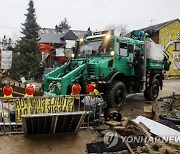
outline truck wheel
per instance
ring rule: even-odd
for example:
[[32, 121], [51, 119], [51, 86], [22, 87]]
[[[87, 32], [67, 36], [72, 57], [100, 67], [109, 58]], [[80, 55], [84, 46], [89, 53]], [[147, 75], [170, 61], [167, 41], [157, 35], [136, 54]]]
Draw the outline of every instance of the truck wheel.
[[123, 82], [118, 81], [114, 81], [111, 85], [109, 85], [104, 95], [105, 100], [107, 104], [108, 109], [109, 108], [113, 107], [111, 108], [117, 108], [118, 106], [118, 108], [122, 107], [126, 100], [126, 88]]
[[148, 88], [150, 89], [145, 90], [144, 95], [145, 99], [151, 101], [157, 100], [155, 99], [158, 97], [159, 93], [159, 83], [158, 79], [154, 79], [152, 82], [152, 85]]
[[149, 94], [149, 90], [146, 89], [144, 92], [144, 97], [146, 100], [150, 100]]

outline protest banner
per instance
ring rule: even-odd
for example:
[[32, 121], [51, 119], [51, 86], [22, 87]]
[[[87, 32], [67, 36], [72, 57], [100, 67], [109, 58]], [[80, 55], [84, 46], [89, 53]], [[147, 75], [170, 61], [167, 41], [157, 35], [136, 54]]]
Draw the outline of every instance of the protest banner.
[[1, 100], [5, 103], [12, 103], [14, 106], [16, 118], [16, 122], [21, 122], [21, 115], [30, 114], [52, 113], [65, 112], [71, 112], [73, 108], [74, 100], [74, 98], [70, 96], [61, 96], [57, 97], [30, 97], [8, 98], [4, 98]]

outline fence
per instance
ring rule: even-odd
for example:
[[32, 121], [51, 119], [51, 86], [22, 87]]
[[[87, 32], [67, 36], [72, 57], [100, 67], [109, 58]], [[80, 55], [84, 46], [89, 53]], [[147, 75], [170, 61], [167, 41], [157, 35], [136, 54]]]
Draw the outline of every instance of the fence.
[[[85, 116], [81, 124], [81, 127], [84, 128], [91, 126], [99, 125], [102, 121], [102, 111], [105, 104], [104, 103], [102, 99], [101, 95], [84, 95], [74, 96], [69, 95], [65, 96], [45, 97], [34, 96], [36, 97], [22, 97], [4, 98], [0, 97], [0, 133], [1, 135], [5, 134], [24, 133], [23, 126], [22, 117], [26, 116], [29, 117], [39, 116], [45, 115], [45, 117], [50, 114], [62, 113], [66, 116], [66, 113], [77, 113], [75, 114], [82, 113], [83, 110], [85, 114]], [[42, 120], [38, 120], [39, 123], [42, 123]], [[70, 119], [71, 123], [73, 122], [73, 119]], [[68, 118], [63, 119], [67, 121], [68, 121]], [[76, 117], [73, 117], [75, 121], [76, 121]], [[44, 123], [43, 125], [49, 125], [45, 123]], [[65, 123], [65, 121], [62, 122]]]

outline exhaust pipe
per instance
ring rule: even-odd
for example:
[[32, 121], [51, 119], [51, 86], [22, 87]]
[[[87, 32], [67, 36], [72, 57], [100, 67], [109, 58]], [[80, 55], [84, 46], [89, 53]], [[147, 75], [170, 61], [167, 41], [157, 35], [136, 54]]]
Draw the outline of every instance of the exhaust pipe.
[[143, 85], [141, 91], [142, 92], [144, 92], [146, 88], [146, 72], [147, 58], [147, 51], [148, 53], [147, 43], [148, 43], [146, 39], [145, 39], [143, 44], [143, 48], [144, 62], [144, 73], [142, 74], [144, 74], [142, 79]]

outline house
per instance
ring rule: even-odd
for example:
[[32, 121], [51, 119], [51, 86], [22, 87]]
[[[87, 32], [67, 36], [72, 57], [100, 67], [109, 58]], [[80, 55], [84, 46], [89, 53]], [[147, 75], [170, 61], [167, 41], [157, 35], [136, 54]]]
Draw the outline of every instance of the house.
[[[163, 46], [164, 47], [164, 51], [169, 55], [171, 63], [170, 69], [167, 73], [168, 76], [180, 76], [180, 21], [179, 19], [175, 19], [173, 20], [172, 20], [158, 24], [140, 29], [141, 30], [148, 34], [148, 35], [154, 42]], [[128, 35], [130, 36], [130, 32]]]
[[48, 28], [43, 28], [39, 30], [40, 41], [39, 39], [38, 43], [40, 47], [40, 51], [42, 52], [42, 61], [45, 61], [47, 65], [47, 67], [51, 67], [55, 64], [61, 65], [65, 62], [67, 61], [67, 57], [64, 56], [66, 55], [56, 56], [56, 50], [58, 50], [60, 48], [65, 49], [68, 41], [72, 43], [70, 44], [75, 44], [75, 42], [78, 37], [70, 30], [64, 29], [65, 30], [61, 29], [60, 31], [56, 29]]
[[[48, 67], [52, 67], [54, 64], [58, 64], [56, 65], [59, 66], [63, 64], [67, 61], [68, 58], [64, 55], [64, 57], [61, 49], [65, 49], [69, 48], [69, 49], [74, 46], [75, 46], [75, 41], [79, 38], [87, 33], [87, 31], [71, 30], [66, 29], [62, 29], [54, 28], [56, 29], [48, 28], [41, 28], [39, 31], [40, 41], [39, 39], [38, 43], [40, 47], [40, 51], [42, 52], [42, 58], [43, 62], [45, 60]], [[58, 55], [57, 53], [58, 51]]]

